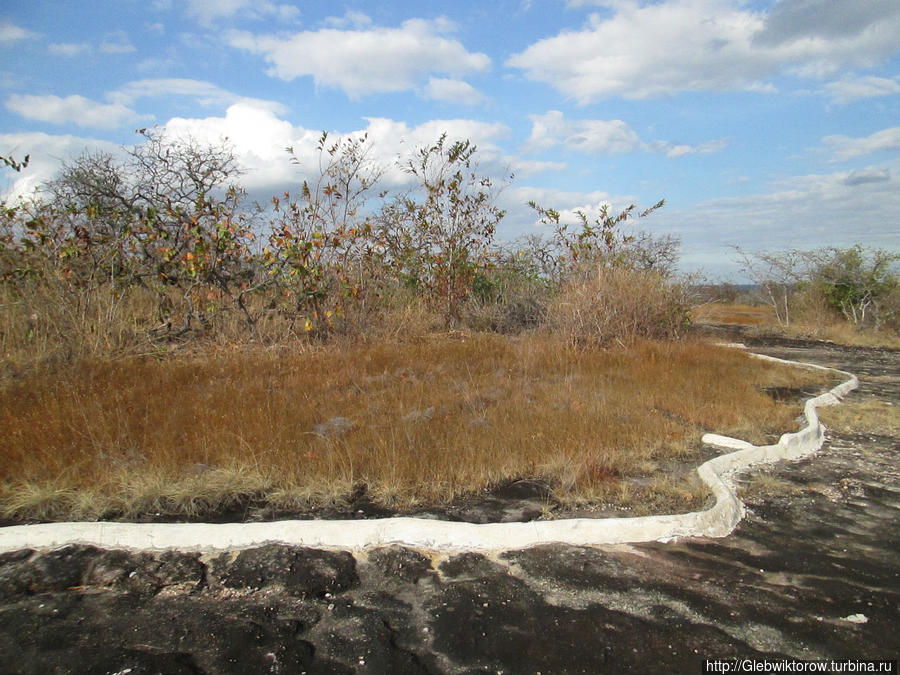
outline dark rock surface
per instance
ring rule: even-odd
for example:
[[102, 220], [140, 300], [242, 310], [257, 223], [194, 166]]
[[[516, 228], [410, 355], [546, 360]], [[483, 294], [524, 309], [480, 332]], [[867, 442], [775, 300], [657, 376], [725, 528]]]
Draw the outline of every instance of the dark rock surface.
[[[86, 546], [0, 555], [0, 673], [506, 673], [699, 672], [704, 657], [897, 658], [900, 653], [900, 470], [897, 439], [870, 434], [830, 435], [822, 451], [810, 458], [765, 469], [779, 481], [780, 489], [749, 497], [748, 515], [731, 537], [596, 548], [554, 545], [490, 555], [475, 553], [441, 555], [395, 546], [355, 553], [277, 546], [210, 555], [108, 551]], [[788, 356], [829, 363], [860, 373], [864, 391], [896, 401], [897, 354], [818, 347]], [[774, 345], [773, 355], [797, 348]]]

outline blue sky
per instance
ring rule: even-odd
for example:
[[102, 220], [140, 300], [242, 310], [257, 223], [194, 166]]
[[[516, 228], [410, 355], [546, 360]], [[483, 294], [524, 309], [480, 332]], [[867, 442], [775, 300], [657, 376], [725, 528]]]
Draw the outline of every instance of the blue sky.
[[[28, 191], [85, 149], [110, 149], [139, 142], [134, 129], [155, 124], [213, 142], [227, 135], [246, 171], [241, 181], [261, 202], [302, 182], [304, 167], [315, 167], [313, 148], [322, 130], [335, 135], [368, 133], [373, 159], [389, 165], [412, 148], [434, 141], [442, 133], [476, 142], [485, 173], [515, 172], [516, 178], [499, 198], [509, 213], [497, 233], [506, 240], [536, 230], [528, 200], [561, 210], [650, 205], [665, 197], [667, 206], [638, 225], [644, 230], [681, 237], [684, 269], [702, 269], [712, 278], [739, 278], [734, 244], [753, 251], [853, 244], [900, 249], [900, 3], [895, 0], [502, 0], [491, 2], [282, 2], [278, 0], [91, 0], [82, 2], [0, 1], [0, 154], [33, 157], [23, 174], [3, 173], [0, 188], [9, 197]], [[385, 187], [401, 187], [404, 175], [393, 169], [385, 174]], [[293, 145], [302, 165], [292, 165], [284, 148]]]

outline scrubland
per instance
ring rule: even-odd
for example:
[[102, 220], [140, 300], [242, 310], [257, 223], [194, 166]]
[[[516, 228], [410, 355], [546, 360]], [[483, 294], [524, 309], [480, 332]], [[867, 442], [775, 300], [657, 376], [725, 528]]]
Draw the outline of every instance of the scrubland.
[[[493, 232], [502, 217], [493, 183], [478, 173], [474, 145], [440, 141], [413, 154], [403, 167], [418, 188], [393, 196], [373, 191], [380, 171], [368, 163], [364, 138], [320, 143], [322, 174], [264, 208], [247, 206], [228, 150], [145, 130], [146, 140], [123, 162], [106, 155], [85, 155], [44, 188], [45, 201], [3, 206], [0, 230], [0, 513], [7, 521], [80, 518], [211, 517], [247, 504], [294, 513], [352, 505], [362, 499], [399, 513], [437, 506], [522, 478], [544, 480], [557, 503], [575, 509], [607, 504], [634, 513], [699, 508], [707, 495], [686, 470], [705, 458], [699, 437], [708, 430], [761, 442], [796, 428], [802, 394], [815, 395], [830, 385], [827, 376], [766, 362], [691, 337], [692, 284], [676, 275], [677, 240], [630, 233], [625, 229], [660, 206], [562, 221], [559, 212], [531, 204], [550, 235], [500, 245]], [[755, 309], [734, 308], [740, 321], [766, 321]]]

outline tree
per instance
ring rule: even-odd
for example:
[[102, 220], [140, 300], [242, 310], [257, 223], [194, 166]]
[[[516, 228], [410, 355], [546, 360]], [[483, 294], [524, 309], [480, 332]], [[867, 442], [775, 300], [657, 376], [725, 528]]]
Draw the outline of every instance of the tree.
[[449, 143], [444, 133], [435, 144], [418, 150], [402, 168], [415, 179], [418, 191], [398, 197], [387, 203], [381, 212], [379, 238], [386, 250], [387, 259], [407, 285], [420, 289], [440, 312], [448, 326], [460, 321], [462, 307], [470, 295], [478, 270], [487, 260], [497, 225], [506, 213], [496, 206], [497, 191], [491, 179], [479, 174], [475, 146], [468, 140]]
[[882, 250], [867, 250], [859, 245], [846, 249], [831, 247], [807, 253], [810, 266], [810, 283], [821, 292], [832, 307], [840, 311], [847, 320], [857, 326], [864, 325], [871, 320], [879, 328], [883, 318], [879, 310], [881, 302], [898, 289], [898, 278], [895, 264], [900, 258], [899, 254]]
[[808, 256], [796, 249], [782, 252], [746, 252], [742, 248], [734, 246], [743, 264], [743, 271], [759, 286], [773, 308], [779, 325], [790, 326], [790, 298], [798, 283], [802, 282], [807, 273]]
[[[253, 237], [243, 206], [245, 193], [232, 181], [239, 173], [234, 155], [226, 140], [218, 144], [203, 144], [189, 137], [175, 137], [158, 128], [138, 130], [145, 140], [124, 153], [121, 159], [107, 153], [86, 154], [64, 166], [59, 175], [44, 187], [50, 211], [46, 222], [52, 224], [47, 231], [34, 233], [38, 239], [45, 238], [63, 247], [74, 268], [77, 262], [82, 278], [92, 284], [105, 277], [113, 281], [124, 276], [157, 294], [161, 333], [183, 334], [191, 330], [193, 319], [205, 325], [211, 312], [217, 311], [224, 296], [252, 320], [243, 301], [251, 270], [249, 244]], [[182, 326], [172, 326], [172, 316], [181, 313]]]

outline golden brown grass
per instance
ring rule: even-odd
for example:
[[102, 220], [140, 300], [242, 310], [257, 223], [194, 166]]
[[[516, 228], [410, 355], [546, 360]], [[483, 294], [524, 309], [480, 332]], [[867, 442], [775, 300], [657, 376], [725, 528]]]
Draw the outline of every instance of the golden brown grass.
[[754, 331], [796, 338], [821, 340], [851, 346], [900, 348], [900, 337], [894, 332], [866, 327], [857, 327], [825, 306], [798, 306], [788, 326], [779, 325], [771, 306], [751, 306], [714, 302], [695, 307], [690, 311], [695, 322], [745, 326]]
[[821, 340], [843, 345], [865, 347], [885, 347], [893, 349], [900, 349], [900, 336], [893, 332], [868, 328], [859, 328], [848, 322], [839, 320], [828, 323], [811, 323], [797, 322], [782, 331], [786, 336], [800, 338]]
[[769, 306], [757, 306], [711, 302], [693, 308], [691, 313], [694, 320], [699, 322], [746, 326], [757, 326], [775, 324], [774, 310]]
[[844, 402], [840, 406], [824, 407], [819, 410], [819, 415], [826, 427], [842, 433], [871, 433], [895, 437], [900, 437], [900, 411], [896, 405], [870, 396], [863, 398], [854, 398]]
[[[665, 494], [687, 506], [703, 500], [702, 490], [669, 482], [653, 473], [662, 462], [696, 458], [701, 433], [710, 429], [760, 442], [764, 433], [794, 430], [799, 407], [777, 403], [759, 389], [764, 386], [825, 386], [817, 374], [753, 360], [741, 353], [698, 342], [666, 343], [644, 342], [607, 351], [577, 351], [546, 335], [511, 339], [488, 334], [442, 334], [403, 343], [387, 341], [302, 350], [247, 348], [156, 360], [82, 361], [53, 373], [39, 372], [5, 383], [0, 390], [0, 426], [4, 431], [0, 480], [0, 508], [6, 517], [83, 518], [144, 513], [202, 513], [225, 506], [244, 495], [255, 495], [280, 508], [323, 505], [342, 500], [363, 482], [376, 502], [399, 509], [445, 501], [518, 476], [549, 479], [561, 500], [575, 502]], [[651, 476], [637, 489], [624, 479]]]
[[551, 300], [547, 314], [547, 327], [556, 334], [564, 337], [574, 346], [609, 346], [615, 343], [626, 345], [639, 338], [666, 339], [676, 338], [687, 324], [687, 307], [684, 301], [684, 287], [654, 271], [635, 270], [627, 268], [601, 266], [574, 275], [564, 283], [559, 293]]

